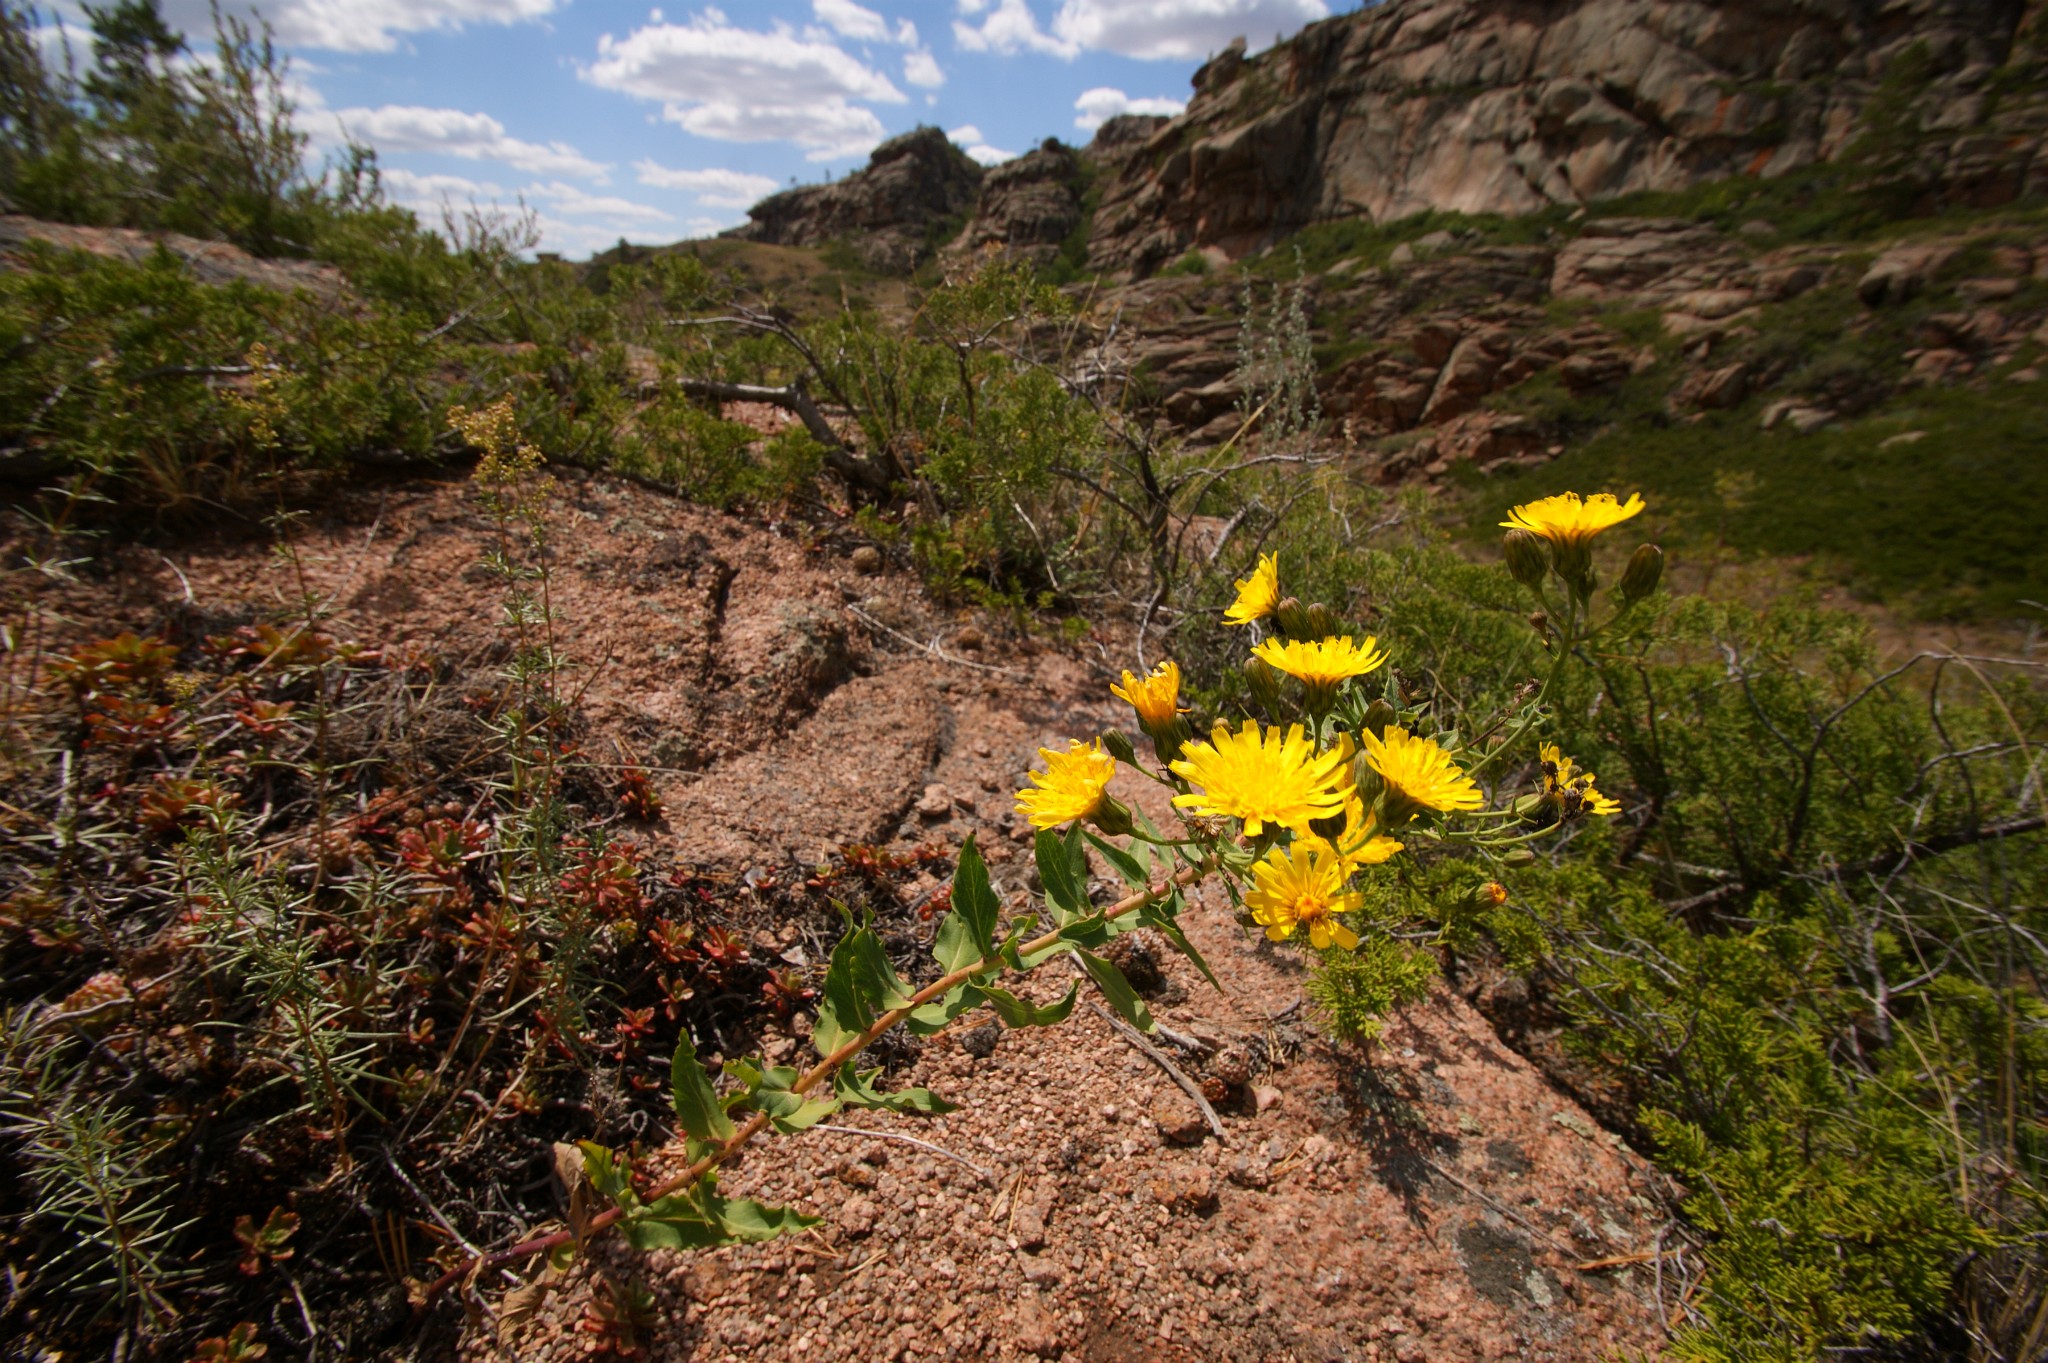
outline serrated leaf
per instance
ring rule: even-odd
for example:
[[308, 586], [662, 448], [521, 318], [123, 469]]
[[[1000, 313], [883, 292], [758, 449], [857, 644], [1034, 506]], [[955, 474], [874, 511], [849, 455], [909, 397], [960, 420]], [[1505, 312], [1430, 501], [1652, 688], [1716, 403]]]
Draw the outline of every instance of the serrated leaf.
[[954, 1110], [955, 1106], [925, 1088], [912, 1088], [894, 1092], [882, 1092], [873, 1087], [873, 1080], [883, 1072], [878, 1068], [856, 1073], [851, 1066], [842, 1068], [835, 1077], [835, 1092], [844, 1105], [851, 1108], [864, 1108], [919, 1115], [936, 1115]]
[[1155, 1026], [1148, 1007], [1133, 989], [1119, 968], [1105, 958], [1077, 949], [1075, 954], [1115, 1010], [1128, 1022], [1142, 1032], [1152, 1033]]
[[910, 1013], [905, 1025], [914, 1035], [927, 1036], [935, 1034], [955, 1018], [977, 1006], [983, 1001], [979, 987], [962, 984], [940, 997], [921, 1006]]
[[981, 988], [992, 1008], [1006, 1025], [1011, 1027], [1050, 1026], [1065, 1021], [1072, 1011], [1077, 999], [1078, 985], [1076, 980], [1061, 1000], [1055, 1004], [1042, 1006], [1033, 1004], [1006, 990], [985, 986]]
[[672, 1099], [678, 1123], [691, 1138], [704, 1142], [721, 1142], [729, 1139], [737, 1132], [713, 1088], [708, 1075], [697, 1058], [691, 1039], [686, 1029], [680, 1036], [672, 1061]]
[[940, 922], [933, 953], [945, 973], [971, 968], [991, 955], [1000, 906], [991, 885], [983, 859], [971, 834], [963, 845], [956, 869], [951, 897], [952, 907]]
[[1141, 856], [1115, 846], [1089, 831], [1085, 835], [1087, 842], [1099, 851], [1126, 883], [1134, 888], [1143, 889], [1150, 885], [1149, 850], [1145, 844], [1135, 842], [1131, 845]]
[[1038, 830], [1035, 840], [1035, 860], [1047, 900], [1061, 923], [1092, 911], [1087, 888], [1085, 852], [1072, 832], [1064, 840], [1052, 830]]

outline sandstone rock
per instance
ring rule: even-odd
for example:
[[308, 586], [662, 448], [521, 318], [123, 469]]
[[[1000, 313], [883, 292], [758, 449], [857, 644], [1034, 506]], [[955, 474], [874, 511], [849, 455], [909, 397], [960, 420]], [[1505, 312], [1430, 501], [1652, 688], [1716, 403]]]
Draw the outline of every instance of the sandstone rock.
[[936, 128], [922, 127], [884, 142], [872, 153], [867, 167], [831, 184], [795, 188], [770, 196], [748, 210], [750, 222], [723, 235], [778, 245], [817, 246], [844, 240], [870, 269], [889, 274], [907, 274], [928, 256], [927, 234], [936, 224], [965, 213], [974, 204], [983, 171]]
[[1189, 1146], [1200, 1144], [1209, 1133], [1206, 1119], [1188, 1098], [1177, 1091], [1169, 1095], [1162, 1096], [1152, 1109], [1151, 1116], [1163, 1139], [1170, 1144]]
[[1835, 413], [1823, 408], [1805, 405], [1795, 405], [1784, 414], [1784, 422], [1799, 433], [1804, 434], [1831, 424], [1837, 419]]
[[1050, 137], [1037, 150], [985, 170], [974, 214], [946, 254], [956, 261], [990, 251], [1044, 267], [1057, 258], [1063, 242], [1082, 221], [1083, 168], [1078, 153]]
[[1748, 364], [1738, 363], [1701, 375], [1682, 404], [1709, 410], [1732, 408], [1740, 404], [1749, 392], [1750, 372]]
[[1942, 347], [1924, 350], [1913, 361], [1908, 375], [1915, 383], [1938, 384], [1970, 371], [1969, 357], [1960, 350]]
[[953, 802], [952, 797], [946, 786], [939, 784], [931, 784], [926, 786], [915, 806], [916, 813], [923, 819], [934, 821], [946, 818], [951, 813]]
[[877, 547], [872, 545], [862, 545], [855, 548], [850, 556], [850, 564], [856, 571], [866, 575], [873, 575], [881, 572], [884, 565], [883, 555]]
[[1823, 276], [1821, 270], [1812, 265], [1798, 264], [1765, 270], [1759, 275], [1758, 288], [1763, 295], [1775, 301], [1786, 301], [1810, 290], [1820, 282]]
[[1918, 294], [1931, 276], [1955, 256], [1958, 248], [1944, 243], [1909, 243], [1896, 246], [1883, 253], [1862, 276], [1857, 285], [1858, 296], [1866, 306], [1874, 308], [1901, 303]]
[[1600, 350], [1587, 353], [1573, 355], [1563, 362], [1560, 373], [1568, 391], [1575, 396], [1582, 396], [1616, 386], [1631, 375], [1632, 364], [1629, 355], [1613, 350]]
[[1959, 294], [1967, 300], [1980, 303], [2008, 300], [2020, 291], [2021, 281], [2014, 278], [1978, 278], [1962, 280], [1957, 286]]
[[[1923, 42], [1935, 61], [1911, 114], [1928, 128], [1952, 127], [1954, 140], [1924, 160], [1926, 178], [1982, 202], [2018, 193], [2034, 168], [2036, 138], [1987, 136], [1982, 74], [2004, 63], [2026, 7], [1969, 0], [1923, 0], [1888, 6], [1865, 0], [1789, 5], [1762, 0], [1691, 4], [1668, 0], [1560, 0], [1545, 6], [1506, 6], [1494, 0], [1391, 0], [1331, 17], [1254, 56], [1233, 48], [1201, 69], [1187, 112], [1150, 130], [1142, 145], [1131, 132], [1101, 161], [1101, 203], [1090, 230], [1090, 265], [1144, 276], [1193, 249], [1218, 246], [1234, 258], [1314, 221], [1359, 215], [1383, 223], [1427, 210], [1512, 214], [1739, 174], [1774, 175], [1838, 156], [1855, 138], [1858, 116], [1877, 92], [1885, 59], [1910, 42]], [[1417, 242], [1404, 256], [1422, 261], [1432, 249]]]

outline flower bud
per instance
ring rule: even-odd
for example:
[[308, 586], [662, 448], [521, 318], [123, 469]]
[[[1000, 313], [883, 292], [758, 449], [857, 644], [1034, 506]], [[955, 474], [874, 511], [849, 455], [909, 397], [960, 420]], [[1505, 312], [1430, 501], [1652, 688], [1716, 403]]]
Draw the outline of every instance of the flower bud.
[[1386, 728], [1396, 722], [1397, 714], [1393, 707], [1383, 698], [1376, 698], [1367, 707], [1363, 720], [1362, 728], [1377, 738], [1383, 738]]
[[1192, 731], [1185, 717], [1176, 714], [1168, 724], [1148, 727], [1156, 755], [1162, 764], [1169, 764], [1182, 756], [1183, 749], [1192, 736]]
[[1281, 632], [1291, 639], [1310, 639], [1316, 637], [1310, 633], [1308, 611], [1296, 597], [1289, 596], [1282, 599], [1275, 608], [1275, 617]]
[[1618, 585], [1619, 591], [1624, 603], [1632, 605], [1652, 593], [1660, 582], [1664, 564], [1664, 556], [1660, 546], [1644, 543], [1637, 548], [1628, 563]]
[[1088, 821], [1106, 836], [1126, 836], [1135, 831], [1131, 811], [1119, 801], [1104, 794], [1092, 812], [1087, 816]]
[[1120, 730], [1110, 730], [1102, 733], [1100, 740], [1104, 750], [1120, 763], [1136, 765], [1135, 750], [1128, 736]]
[[1591, 551], [1587, 545], [1573, 543], [1552, 543], [1551, 565], [1571, 593], [1583, 600], [1591, 596], [1595, 586]]
[[1539, 588], [1549, 568], [1541, 538], [1527, 531], [1520, 529], [1508, 529], [1502, 540], [1505, 563], [1513, 579], [1525, 587], [1533, 590]]
[[1253, 699], [1269, 715], [1277, 719], [1285, 714], [1280, 683], [1280, 674], [1263, 660], [1255, 657], [1247, 659], [1243, 666], [1243, 673]]
[[1329, 607], [1319, 602], [1307, 607], [1304, 613], [1305, 634], [1301, 637], [1312, 640], [1329, 639], [1344, 632], [1344, 624]]

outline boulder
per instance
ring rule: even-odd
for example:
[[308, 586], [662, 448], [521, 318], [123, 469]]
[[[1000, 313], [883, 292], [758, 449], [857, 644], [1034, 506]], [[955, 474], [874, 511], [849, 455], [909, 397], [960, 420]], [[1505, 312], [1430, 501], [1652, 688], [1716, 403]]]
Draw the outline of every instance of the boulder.
[[962, 217], [975, 203], [983, 171], [937, 128], [921, 127], [880, 144], [864, 169], [830, 184], [799, 187], [770, 196], [748, 210], [750, 221], [723, 236], [787, 246], [818, 246], [845, 241], [868, 268], [884, 274], [907, 274], [931, 255], [933, 233], [948, 220]]
[[1859, 280], [1857, 287], [1858, 296], [1867, 307], [1876, 308], [1902, 303], [1917, 295], [1933, 275], [1955, 257], [1959, 248], [1944, 242], [1901, 244], [1884, 251]]

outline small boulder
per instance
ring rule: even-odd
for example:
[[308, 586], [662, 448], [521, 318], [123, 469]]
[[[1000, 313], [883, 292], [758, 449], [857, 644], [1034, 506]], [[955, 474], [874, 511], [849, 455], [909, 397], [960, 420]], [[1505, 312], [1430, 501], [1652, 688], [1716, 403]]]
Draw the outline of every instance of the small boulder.
[[872, 545], [860, 545], [853, 550], [850, 556], [851, 566], [859, 573], [872, 576], [881, 572], [884, 565], [883, 555], [879, 549]]

